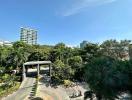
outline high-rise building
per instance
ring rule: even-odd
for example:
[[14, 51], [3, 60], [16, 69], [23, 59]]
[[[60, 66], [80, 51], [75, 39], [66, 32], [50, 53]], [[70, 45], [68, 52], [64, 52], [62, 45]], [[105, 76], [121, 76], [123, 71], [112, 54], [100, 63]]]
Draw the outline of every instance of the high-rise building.
[[37, 31], [33, 29], [27, 28], [21, 28], [21, 32], [20, 35], [21, 33], [20, 40], [20, 41], [24, 42], [28, 44], [35, 45], [37, 44]]
[[84, 48], [88, 43], [88, 41], [82, 41], [82, 43], [80, 43], [80, 48]]

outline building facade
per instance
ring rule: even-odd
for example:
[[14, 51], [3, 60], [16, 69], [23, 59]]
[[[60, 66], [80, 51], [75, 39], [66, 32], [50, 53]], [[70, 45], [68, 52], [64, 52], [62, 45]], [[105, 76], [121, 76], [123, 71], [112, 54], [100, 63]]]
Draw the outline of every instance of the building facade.
[[132, 60], [132, 44], [130, 44], [129, 47], [129, 52], [130, 60]]
[[12, 42], [0, 40], [0, 46], [12, 46], [14, 44]]
[[84, 48], [88, 43], [88, 41], [82, 41], [82, 43], [80, 43], [80, 48]]
[[37, 44], [37, 31], [33, 29], [27, 28], [21, 28], [20, 39], [20, 41], [24, 42], [28, 44], [35, 45]]

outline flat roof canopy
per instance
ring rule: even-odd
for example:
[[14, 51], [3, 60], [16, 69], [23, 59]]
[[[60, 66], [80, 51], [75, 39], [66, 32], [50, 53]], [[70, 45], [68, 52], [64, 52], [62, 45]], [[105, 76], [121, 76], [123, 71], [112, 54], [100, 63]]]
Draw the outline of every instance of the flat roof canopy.
[[39, 65], [44, 64], [51, 64], [51, 61], [29, 61], [31, 62], [27, 62], [22, 65], [34, 65], [41, 64]]

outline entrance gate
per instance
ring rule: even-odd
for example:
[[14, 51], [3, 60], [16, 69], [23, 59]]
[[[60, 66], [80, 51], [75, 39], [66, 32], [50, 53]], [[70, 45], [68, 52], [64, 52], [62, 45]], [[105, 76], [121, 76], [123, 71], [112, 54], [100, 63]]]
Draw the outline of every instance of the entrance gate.
[[31, 62], [27, 62], [23, 64], [23, 81], [26, 77], [26, 71], [25, 66], [30, 66], [34, 65], [37, 66], [37, 76], [39, 76], [40, 70], [40, 65], [49, 65], [49, 75], [51, 78], [51, 61], [29, 61]]

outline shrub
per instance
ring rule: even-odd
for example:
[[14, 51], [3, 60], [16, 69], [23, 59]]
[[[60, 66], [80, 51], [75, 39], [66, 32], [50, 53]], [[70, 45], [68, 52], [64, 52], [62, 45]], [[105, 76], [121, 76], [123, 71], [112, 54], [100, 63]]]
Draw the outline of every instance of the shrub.
[[64, 86], [66, 87], [70, 87], [72, 84], [73, 83], [69, 80], [64, 80]]

